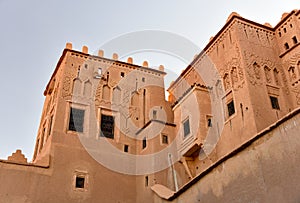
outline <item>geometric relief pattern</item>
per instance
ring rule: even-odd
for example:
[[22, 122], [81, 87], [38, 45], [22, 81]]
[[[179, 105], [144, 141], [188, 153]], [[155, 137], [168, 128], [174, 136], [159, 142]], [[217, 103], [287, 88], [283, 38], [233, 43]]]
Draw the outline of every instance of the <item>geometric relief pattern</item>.
[[265, 74], [266, 82], [270, 84], [271, 82], [272, 84], [271, 70], [268, 66], [265, 66], [264, 69]]
[[222, 72], [223, 72], [223, 81], [225, 89], [226, 90], [231, 87], [234, 89], [242, 87], [244, 78], [244, 74], [243, 70], [241, 66], [240, 58], [240, 53], [238, 45], [235, 46], [235, 51], [233, 56], [227, 58], [232, 58], [227, 62], [226, 62], [224, 66], [224, 70], [219, 71]]
[[[245, 51], [244, 52], [245, 59], [247, 70], [246, 68], [247, 75], [251, 84], [255, 86], [257, 85], [261, 85], [265, 83], [276, 85], [280, 85], [281, 84], [280, 79], [279, 69], [277, 69], [275, 63], [268, 59], [264, 59], [252, 53]], [[264, 76], [263, 78], [262, 76], [262, 72]]]
[[75, 79], [77, 72], [77, 70], [73, 67], [71, 68], [66, 68], [65, 76], [62, 78], [64, 78], [63, 80], [62, 93], [62, 97], [64, 98], [68, 96], [71, 96], [72, 92], [73, 80]]

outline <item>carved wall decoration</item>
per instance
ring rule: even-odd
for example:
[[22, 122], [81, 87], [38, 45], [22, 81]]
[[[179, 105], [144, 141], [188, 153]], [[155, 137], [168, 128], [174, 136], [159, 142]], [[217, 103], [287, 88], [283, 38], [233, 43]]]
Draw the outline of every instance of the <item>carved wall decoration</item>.
[[123, 103], [128, 104], [130, 100], [130, 94], [131, 96], [130, 91], [124, 91], [123, 98], [122, 104]]
[[256, 62], [253, 63], [253, 68], [255, 75], [256, 79], [258, 79], [259, 80], [261, 76], [261, 72], [260, 74], [261, 71], [260, 68], [261, 70], [260, 65], [256, 64], [258, 63]]
[[297, 105], [300, 105], [300, 92], [299, 90], [296, 94], [296, 101]]
[[283, 63], [284, 70], [286, 71], [286, 74], [282, 74], [283, 82], [285, 83], [282, 85], [286, 86], [287, 92], [289, 91], [287, 87], [288, 87], [289, 83], [293, 83], [291, 84], [293, 85], [297, 84], [300, 79], [300, 58], [300, 54], [299, 52], [294, 54], [289, 58], [285, 59]]
[[264, 66], [264, 71], [267, 84], [268, 83], [272, 83], [271, 73], [271, 69], [267, 66]]
[[258, 85], [262, 85], [263, 83], [263, 81], [261, 79], [260, 67], [261, 68], [259, 64], [263, 63], [262, 62], [262, 61], [258, 56], [253, 53], [252, 53], [245, 51], [244, 50], [244, 55], [246, 66], [246, 70], [247, 76], [249, 80], [250, 83], [255, 86]]
[[295, 68], [296, 67], [293, 66], [289, 67], [288, 71], [289, 75], [289, 78], [291, 82], [296, 79], [296, 75]]
[[96, 93], [95, 96], [95, 105], [97, 106], [101, 105], [100, 104], [102, 92], [102, 85], [99, 84], [97, 87]]
[[300, 59], [297, 63], [297, 65], [296, 68], [297, 66], [298, 76], [300, 76]]
[[73, 81], [75, 79], [77, 71], [74, 67], [73, 67], [66, 69], [65, 76], [62, 78], [64, 78], [62, 84], [63, 82], [62, 87], [62, 97], [64, 98], [68, 96], [71, 96], [72, 95], [72, 91]]
[[229, 75], [230, 74], [226, 73], [223, 78], [224, 85], [225, 91], [229, 89], [231, 86], [230, 82]]
[[108, 81], [108, 85], [111, 87], [115, 87], [118, 83], [118, 82], [110, 78]]
[[232, 67], [230, 74], [231, 74], [231, 79], [233, 87], [238, 81], [237, 67], [236, 69], [236, 67]]
[[275, 68], [273, 71], [275, 83], [278, 87], [279, 86], [281, 85], [279, 71]]

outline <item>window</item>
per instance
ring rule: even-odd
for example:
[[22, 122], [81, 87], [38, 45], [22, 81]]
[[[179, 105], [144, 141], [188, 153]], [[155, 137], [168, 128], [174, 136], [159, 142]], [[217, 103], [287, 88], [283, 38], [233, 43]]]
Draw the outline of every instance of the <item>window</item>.
[[296, 37], [295, 35], [292, 39], [294, 44], [297, 44], [298, 42], [297, 38]]
[[278, 99], [277, 97], [271, 96], [270, 95], [270, 99], [273, 110], [274, 109], [280, 110]]
[[145, 78], [143, 76], [142, 78], [142, 82], [145, 82]]
[[50, 118], [49, 123], [49, 127], [48, 136], [50, 136], [52, 132], [52, 126], [53, 118], [53, 114]]
[[231, 116], [235, 113], [235, 109], [233, 100], [231, 101], [227, 104], [228, 116], [229, 117]]
[[142, 149], [145, 149], [147, 146], [147, 142], [146, 137], [144, 137], [142, 143]]
[[207, 125], [208, 127], [212, 127], [212, 120], [213, 119], [209, 118], [207, 120]]
[[102, 75], [102, 68], [98, 68], [96, 74], [95, 72], [95, 77], [96, 79], [100, 79]]
[[164, 144], [168, 144], [168, 136], [163, 134], [162, 135], [162, 143]]
[[114, 139], [114, 118], [113, 116], [105, 115], [102, 114], [101, 117], [101, 123], [100, 130], [101, 128], [100, 136], [102, 137], [111, 138], [109, 139]]
[[124, 145], [124, 152], [128, 152], [129, 150], [129, 145]]
[[97, 74], [99, 75], [97, 76], [101, 76], [102, 74], [102, 68], [98, 68]]
[[281, 37], [281, 32], [279, 32], [279, 37]]
[[283, 29], [284, 33], [288, 32], [287, 31], [286, 28]]
[[290, 49], [289, 48], [289, 47], [288, 43], [285, 43], [284, 45], [286, 50]]
[[85, 184], [85, 178], [82, 176], [76, 176], [75, 187], [78, 188], [84, 188]]
[[190, 133], [190, 126], [189, 119], [188, 119], [186, 120], [185, 120], [183, 124], [184, 132], [184, 138], [188, 136]]
[[149, 179], [148, 176], [145, 176], [145, 187], [148, 187], [149, 183]]
[[122, 78], [125, 77], [125, 73], [123, 72], [121, 72], [121, 76]]
[[79, 132], [83, 132], [84, 118], [85, 111], [80, 109], [72, 108], [70, 110], [69, 125], [68, 129], [72, 131]]

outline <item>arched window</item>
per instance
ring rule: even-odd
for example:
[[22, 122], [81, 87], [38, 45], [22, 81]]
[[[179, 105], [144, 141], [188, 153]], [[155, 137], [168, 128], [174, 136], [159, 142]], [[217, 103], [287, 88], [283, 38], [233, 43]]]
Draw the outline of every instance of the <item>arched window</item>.
[[73, 95], [81, 95], [82, 82], [81, 81], [79, 78], [76, 78], [73, 82]]
[[113, 103], [117, 105], [120, 104], [121, 98], [121, 90], [118, 86], [114, 88], [113, 91]]
[[92, 84], [89, 80], [85, 82], [84, 85], [84, 97], [88, 97], [88, 99], [91, 95], [92, 89]]
[[110, 87], [106, 85], [103, 86], [102, 99], [105, 100], [110, 100]]

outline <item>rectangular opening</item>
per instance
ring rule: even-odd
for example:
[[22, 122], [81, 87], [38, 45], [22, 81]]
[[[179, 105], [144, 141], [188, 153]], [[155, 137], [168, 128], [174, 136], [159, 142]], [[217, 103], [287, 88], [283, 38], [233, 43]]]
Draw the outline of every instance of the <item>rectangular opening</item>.
[[99, 75], [97, 76], [101, 76], [102, 74], [102, 68], [98, 68], [97, 74]]
[[129, 150], [129, 145], [124, 145], [124, 152], [128, 152]]
[[125, 77], [125, 73], [123, 72], [121, 72], [121, 76], [122, 78]]
[[212, 127], [212, 120], [213, 119], [209, 118], [207, 120], [207, 125], [208, 127]]
[[288, 43], [285, 43], [284, 46], [287, 51], [289, 48], [289, 47]]
[[298, 42], [297, 38], [296, 37], [295, 35], [292, 39], [294, 44], [297, 44]]
[[270, 96], [270, 99], [273, 110], [274, 109], [280, 110], [279, 101], [278, 103], [278, 98], [273, 96]]
[[164, 134], [162, 134], [162, 143], [164, 144], [168, 144], [168, 136]]
[[48, 136], [50, 136], [52, 132], [52, 126], [53, 118], [53, 114], [50, 118], [49, 123], [49, 127]]
[[144, 137], [142, 143], [142, 149], [145, 149], [147, 146], [147, 142], [146, 137]]
[[228, 117], [232, 116], [235, 112], [234, 101], [233, 100], [231, 101], [227, 104]]
[[148, 187], [149, 183], [149, 179], [148, 176], [145, 176], [145, 187]]
[[111, 138], [109, 139], [114, 139], [114, 117], [112, 116], [101, 114], [101, 119], [100, 130], [101, 128], [100, 136], [102, 137]]
[[72, 108], [70, 109], [69, 122], [68, 130], [78, 132], [83, 132], [84, 121], [84, 117], [85, 111], [80, 109]]
[[190, 123], [188, 118], [187, 120], [185, 120], [183, 124], [184, 132], [184, 137], [187, 137], [190, 133]]
[[85, 184], [85, 178], [80, 176], [76, 176], [76, 180], [75, 187], [78, 188], [84, 188]]

